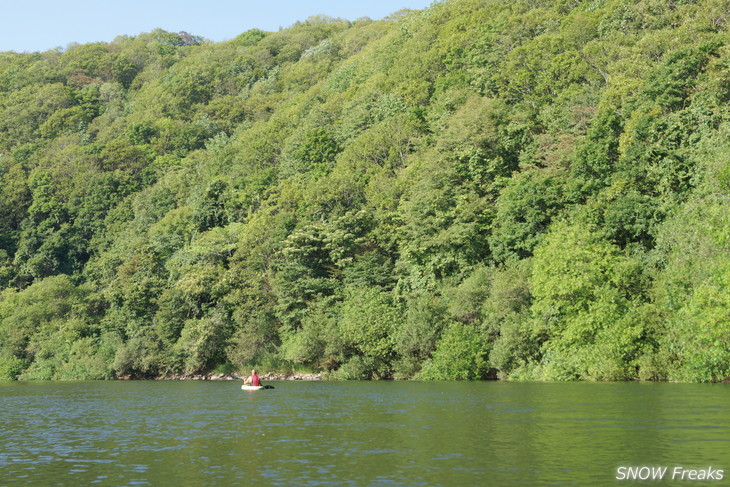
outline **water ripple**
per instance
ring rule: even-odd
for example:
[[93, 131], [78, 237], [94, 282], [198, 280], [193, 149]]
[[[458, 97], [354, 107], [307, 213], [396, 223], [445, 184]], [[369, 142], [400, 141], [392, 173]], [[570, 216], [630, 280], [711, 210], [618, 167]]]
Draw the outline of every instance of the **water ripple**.
[[728, 443], [728, 410], [720, 406], [730, 400], [730, 387], [681, 384], [345, 383], [280, 383], [274, 393], [241, 394], [236, 383], [146, 382], [78, 383], [17, 383], [3, 386], [0, 402], [0, 476], [9, 485], [53, 486], [58, 485], [174, 485], [375, 485], [481, 485], [486, 478], [495, 485], [599, 485], [611, 483], [617, 465], [723, 465], [722, 445]]

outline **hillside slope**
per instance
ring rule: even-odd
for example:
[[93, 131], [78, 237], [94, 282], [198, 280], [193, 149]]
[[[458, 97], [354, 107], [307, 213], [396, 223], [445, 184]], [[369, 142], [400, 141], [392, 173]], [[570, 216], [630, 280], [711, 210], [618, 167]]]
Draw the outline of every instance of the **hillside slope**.
[[161, 31], [44, 53], [0, 55], [0, 378], [51, 379], [146, 377], [250, 366], [328, 371], [338, 378], [478, 379], [490, 376], [546, 380], [721, 380], [730, 375], [730, 56], [727, 27], [730, 5], [726, 0], [543, 0], [447, 0], [422, 11], [400, 12], [382, 21], [345, 21], [319, 16], [274, 33], [251, 30], [226, 43], [210, 43], [190, 34]]

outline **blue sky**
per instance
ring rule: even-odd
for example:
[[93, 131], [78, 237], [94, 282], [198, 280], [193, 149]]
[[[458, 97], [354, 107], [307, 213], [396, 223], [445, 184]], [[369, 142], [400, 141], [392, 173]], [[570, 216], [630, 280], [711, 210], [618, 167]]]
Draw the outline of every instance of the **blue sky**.
[[363, 2], [346, 0], [266, 0], [262, 1], [236, 0], [28, 0], [6, 2], [0, 17], [0, 51], [43, 51], [75, 42], [82, 43], [112, 40], [119, 35], [135, 35], [158, 28], [176, 32], [184, 31], [216, 41], [228, 40], [253, 27], [269, 31], [288, 26], [311, 15], [322, 14], [354, 20], [361, 17], [379, 19], [403, 8], [422, 9], [431, 4], [433, 0], [368, 0]]

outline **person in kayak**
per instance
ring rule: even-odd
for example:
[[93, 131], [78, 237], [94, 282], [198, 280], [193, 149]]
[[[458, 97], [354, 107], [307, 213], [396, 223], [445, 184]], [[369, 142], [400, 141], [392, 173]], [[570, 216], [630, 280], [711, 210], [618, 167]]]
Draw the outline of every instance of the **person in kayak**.
[[247, 378], [245, 379], [244, 384], [247, 385], [255, 386], [259, 386], [261, 385], [259, 377], [257, 376], [257, 372], [255, 369], [251, 371], [251, 375]]

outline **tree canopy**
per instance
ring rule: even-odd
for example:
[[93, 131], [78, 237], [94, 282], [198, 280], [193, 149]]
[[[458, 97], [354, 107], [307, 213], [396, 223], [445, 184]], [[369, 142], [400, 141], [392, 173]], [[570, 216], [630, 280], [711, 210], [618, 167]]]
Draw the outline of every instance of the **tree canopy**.
[[270, 369], [310, 369], [344, 379], [399, 378], [471, 380], [492, 377], [532, 380], [664, 380], [719, 381], [730, 376], [730, 53], [728, 27], [730, 8], [725, 0], [515, 0], [443, 0], [422, 11], [405, 11], [381, 21], [313, 17], [278, 32], [248, 31], [229, 41], [214, 44], [193, 34], [160, 31], [40, 53], [0, 53], [0, 379], [92, 379], [190, 374], [255, 366]]

